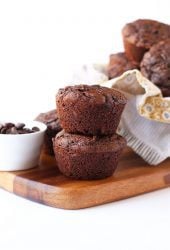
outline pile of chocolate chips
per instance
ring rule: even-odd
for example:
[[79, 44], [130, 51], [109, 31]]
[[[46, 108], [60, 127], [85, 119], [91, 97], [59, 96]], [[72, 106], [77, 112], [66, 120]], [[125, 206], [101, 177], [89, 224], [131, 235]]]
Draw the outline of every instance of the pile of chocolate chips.
[[33, 133], [39, 131], [41, 130], [37, 127], [32, 127], [32, 129], [28, 128], [26, 128], [24, 123], [18, 123], [16, 124], [8, 122], [9, 123], [0, 124], [0, 134], [24, 134]]

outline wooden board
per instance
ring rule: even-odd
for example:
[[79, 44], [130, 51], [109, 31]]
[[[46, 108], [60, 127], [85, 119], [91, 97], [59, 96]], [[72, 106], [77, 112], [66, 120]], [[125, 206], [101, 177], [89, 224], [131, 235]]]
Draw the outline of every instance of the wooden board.
[[91, 181], [78, 181], [69, 179], [60, 174], [56, 166], [55, 159], [47, 155], [42, 154], [39, 166], [36, 168], [25, 171], [13, 172], [0, 172], [0, 187], [6, 190], [36, 202], [55, 207], [67, 209], [76, 209], [90, 207], [111, 202], [145, 193], [170, 186], [170, 160], [167, 160], [157, 167], [150, 167], [138, 156], [129, 149], [127, 149], [122, 156], [114, 176], [108, 178], [103, 180]]

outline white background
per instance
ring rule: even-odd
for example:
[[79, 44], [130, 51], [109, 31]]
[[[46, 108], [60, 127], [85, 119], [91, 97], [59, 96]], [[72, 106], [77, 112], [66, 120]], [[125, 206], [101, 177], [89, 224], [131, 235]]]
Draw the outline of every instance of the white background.
[[[38, 113], [55, 107], [55, 95], [59, 86], [68, 82], [71, 77], [73, 71], [83, 63], [107, 62], [109, 54], [123, 49], [121, 35], [121, 29], [125, 23], [140, 18], [151, 18], [170, 23], [170, 5], [169, 0], [140, 1], [124, 0], [111, 1], [105, 0], [63, 1], [13, 0], [0, 0], [0, 119], [11, 119], [16, 117], [21, 120], [34, 118]], [[167, 189], [138, 197], [94, 208], [77, 211], [66, 211], [47, 207], [19, 198], [4, 191], [0, 190], [0, 249], [5, 250], [19, 249], [51, 250], [56, 249], [60, 250], [93, 249], [98, 250], [103, 249], [130, 250], [170, 250], [170, 244], [169, 238], [170, 232], [170, 190]]]

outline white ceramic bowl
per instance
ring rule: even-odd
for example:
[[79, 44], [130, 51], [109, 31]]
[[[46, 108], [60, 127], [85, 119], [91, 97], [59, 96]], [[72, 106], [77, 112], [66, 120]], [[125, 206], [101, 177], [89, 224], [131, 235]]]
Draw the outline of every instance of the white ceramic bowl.
[[[36, 166], [38, 163], [44, 138], [44, 133], [46, 129], [46, 125], [40, 122], [34, 121], [28, 122], [22, 121], [25, 125], [28, 128], [37, 127], [41, 130], [36, 132], [28, 134], [0, 134], [0, 171], [10, 171], [23, 170], [31, 168]], [[12, 121], [15, 125], [18, 122]]]

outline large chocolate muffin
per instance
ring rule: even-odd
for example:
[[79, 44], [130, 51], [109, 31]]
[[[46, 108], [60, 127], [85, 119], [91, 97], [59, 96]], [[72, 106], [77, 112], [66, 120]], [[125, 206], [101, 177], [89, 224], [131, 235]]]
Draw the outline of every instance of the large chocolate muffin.
[[112, 175], [116, 168], [118, 163], [119, 157], [122, 151], [126, 144], [125, 138], [115, 134], [111, 136], [98, 137], [94, 136], [88, 136], [65, 133], [64, 131], [60, 131], [53, 140], [54, 149], [56, 161], [59, 168], [62, 173], [67, 176], [72, 178], [89, 180], [94, 179], [100, 179], [108, 177]]
[[126, 24], [122, 31], [125, 50], [126, 54], [130, 60], [140, 63], [143, 57], [144, 53], [152, 47], [152, 46], [160, 41], [170, 38], [170, 26], [166, 24], [158, 22], [157, 21], [144, 19], [144, 20], [140, 19], [130, 23]]
[[45, 123], [47, 125], [47, 129], [45, 133], [45, 151], [51, 155], [54, 155], [53, 147], [52, 138], [55, 137], [58, 132], [62, 130], [61, 126], [60, 125], [59, 120], [57, 116], [56, 109], [55, 110], [47, 111], [49, 112], [39, 114], [36, 118], [35, 120]]
[[77, 133], [89, 135], [109, 135], [115, 133], [119, 123], [122, 112], [126, 103], [126, 99], [124, 95], [118, 91], [114, 89], [98, 86], [100, 85], [87, 86], [89, 85], [76, 85], [74, 86], [69, 86], [63, 89], [60, 89], [57, 95], [56, 101], [57, 103], [57, 112], [60, 122], [61, 126], [66, 132], [73, 133]]
[[150, 80], [159, 87], [161, 88], [164, 96], [168, 96], [170, 91], [170, 39], [167, 39], [167, 40], [159, 42], [159, 43], [155, 45], [146, 53], [145, 54], [141, 63], [141, 71], [144, 76]]
[[111, 79], [119, 76], [124, 73], [124, 72], [128, 70], [137, 69], [138, 67], [135, 63], [128, 59], [125, 53], [121, 52], [123, 53], [118, 53], [110, 55], [110, 59], [109, 64], [107, 68], [107, 71], [109, 79]]

